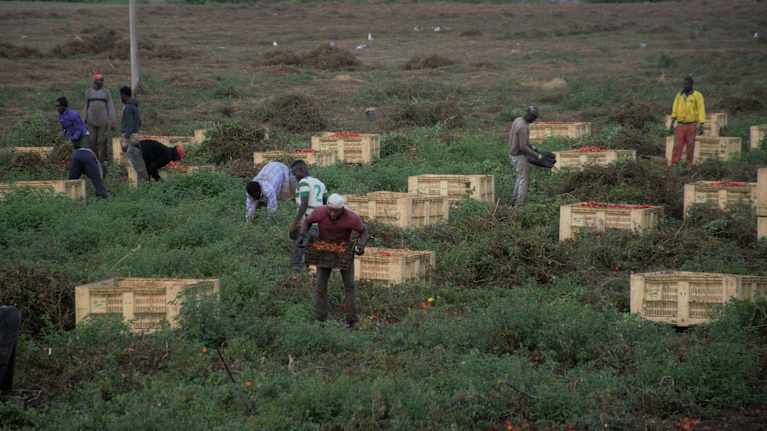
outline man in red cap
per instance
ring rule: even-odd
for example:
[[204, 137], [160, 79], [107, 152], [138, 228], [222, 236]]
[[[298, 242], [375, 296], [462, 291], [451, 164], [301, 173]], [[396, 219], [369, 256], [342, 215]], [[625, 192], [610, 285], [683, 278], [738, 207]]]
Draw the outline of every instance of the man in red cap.
[[85, 97], [84, 121], [90, 131], [90, 139], [89, 146], [93, 149], [96, 154], [98, 159], [103, 163], [111, 160], [111, 144], [110, 131], [116, 127], [116, 114], [110, 91], [104, 88], [104, 77], [99, 73], [93, 74], [93, 87], [86, 90]]
[[138, 142], [138, 146], [141, 150], [148, 176], [157, 181], [162, 181], [158, 171], [173, 161], [179, 161], [185, 159], [185, 150], [183, 145], [179, 144], [174, 147], [167, 147], [159, 142], [152, 140], [142, 140]]

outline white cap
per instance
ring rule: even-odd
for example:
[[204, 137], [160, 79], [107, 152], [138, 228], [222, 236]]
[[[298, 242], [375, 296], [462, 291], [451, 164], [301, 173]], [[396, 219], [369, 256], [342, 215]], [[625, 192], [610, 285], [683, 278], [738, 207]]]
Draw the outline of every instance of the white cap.
[[338, 209], [344, 208], [344, 207], [346, 203], [346, 199], [342, 196], [339, 194], [335, 193], [330, 195], [327, 202], [327, 206], [331, 208]]

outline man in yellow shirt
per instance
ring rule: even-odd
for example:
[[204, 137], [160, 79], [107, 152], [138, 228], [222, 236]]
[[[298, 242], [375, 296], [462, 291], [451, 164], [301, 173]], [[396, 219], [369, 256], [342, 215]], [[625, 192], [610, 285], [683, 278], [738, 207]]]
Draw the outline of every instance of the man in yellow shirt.
[[699, 92], [693, 89], [694, 80], [689, 76], [684, 79], [684, 88], [676, 96], [673, 104], [672, 113], [672, 121], [671, 128], [674, 133], [674, 145], [671, 164], [675, 165], [681, 160], [683, 151], [686, 155], [686, 161], [690, 166], [693, 162], [696, 136], [702, 134], [706, 116], [703, 95]]

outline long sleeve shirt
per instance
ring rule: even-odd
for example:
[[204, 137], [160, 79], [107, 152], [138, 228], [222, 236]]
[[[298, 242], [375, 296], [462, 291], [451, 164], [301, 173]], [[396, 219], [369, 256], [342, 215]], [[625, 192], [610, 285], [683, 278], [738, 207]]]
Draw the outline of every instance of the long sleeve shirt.
[[[273, 213], [277, 211], [278, 205], [277, 200], [280, 193], [286, 194], [289, 190], [290, 178], [289, 168], [283, 163], [273, 161], [266, 164], [256, 176], [251, 180], [258, 182], [261, 187], [262, 196], [261, 199], [266, 201], [268, 210]], [[255, 215], [257, 203], [246, 191], [246, 220], [251, 220]]]
[[88, 88], [85, 93], [85, 101], [84, 118], [86, 125], [98, 127], [107, 127], [111, 124], [116, 122], [116, 114], [114, 104], [110, 92], [103, 88], [99, 90], [92, 88]]
[[160, 181], [159, 170], [175, 159], [178, 159], [176, 148], [167, 147], [161, 143], [153, 140], [141, 140], [138, 145], [141, 150], [143, 159], [149, 176], [153, 179]]
[[79, 114], [75, 111], [67, 108], [64, 112], [59, 114], [58, 120], [62, 128], [62, 135], [73, 143], [79, 140], [85, 136], [87, 132], [87, 130]]
[[693, 91], [690, 95], [686, 95], [682, 92], [678, 93], [675, 98], [672, 109], [672, 118], [682, 123], [693, 123], [704, 124], [706, 117], [704, 101], [703, 95], [697, 91]]
[[120, 132], [123, 136], [128, 137], [138, 132], [140, 127], [140, 115], [137, 100], [131, 97], [124, 105], [123, 110], [123, 114], [121, 122], [121, 128]]
[[537, 154], [529, 144], [529, 126], [526, 120], [522, 117], [518, 117], [513, 122], [508, 136], [509, 152], [509, 156], [529, 155], [534, 156]]

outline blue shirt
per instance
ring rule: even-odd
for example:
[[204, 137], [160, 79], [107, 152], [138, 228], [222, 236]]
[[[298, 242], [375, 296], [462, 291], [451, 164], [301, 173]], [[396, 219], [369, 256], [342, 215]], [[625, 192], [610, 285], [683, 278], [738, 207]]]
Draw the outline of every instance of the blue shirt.
[[79, 114], [75, 111], [68, 108], [64, 112], [59, 114], [58, 120], [62, 128], [62, 135], [64, 136], [72, 142], [76, 142], [82, 138], [87, 134], [87, 130]]

